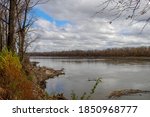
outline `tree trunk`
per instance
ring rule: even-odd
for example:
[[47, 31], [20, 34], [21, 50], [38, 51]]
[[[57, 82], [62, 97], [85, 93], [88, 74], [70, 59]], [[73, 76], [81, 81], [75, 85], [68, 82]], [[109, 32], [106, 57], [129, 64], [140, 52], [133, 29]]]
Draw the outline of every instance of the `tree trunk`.
[[[3, 29], [2, 20], [0, 23], [0, 53], [2, 51], [3, 41]], [[3, 13], [1, 9], [0, 8], [1, 11], [0, 12], [1, 16], [0, 16], [2, 19]]]
[[23, 20], [21, 22], [19, 19], [20, 19], [18, 15], [18, 18], [19, 30], [20, 30], [19, 33], [19, 39], [20, 37], [19, 42], [19, 51], [20, 59], [23, 60], [25, 51], [24, 47], [25, 49], [24, 45], [25, 46], [26, 29], [27, 27], [26, 26], [28, 22], [27, 23], [27, 18], [29, 7], [30, 0], [25, 0], [25, 7], [24, 12], [20, 15], [23, 16]]
[[20, 36], [19, 49], [19, 53], [21, 61], [24, 57], [24, 46], [25, 36], [25, 32], [23, 28], [19, 33], [21, 34], [19, 34]]
[[16, 7], [15, 3], [16, 5], [16, 0], [8, 0], [10, 1], [9, 10], [9, 20], [8, 33], [7, 44], [7, 48], [12, 51], [16, 50], [15, 49], [15, 41], [14, 37], [15, 29], [15, 5]]
[[0, 23], [0, 51], [2, 51], [2, 48], [3, 44], [2, 46], [3, 42], [2, 40], [3, 40], [2, 28], [1, 21]]

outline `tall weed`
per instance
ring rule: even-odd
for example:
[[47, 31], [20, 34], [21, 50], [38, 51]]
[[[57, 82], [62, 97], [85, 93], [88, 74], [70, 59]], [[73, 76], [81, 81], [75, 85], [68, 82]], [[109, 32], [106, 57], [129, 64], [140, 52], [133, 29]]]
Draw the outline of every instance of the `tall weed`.
[[32, 86], [32, 82], [28, 80], [27, 80], [26, 76], [23, 71], [22, 68], [22, 66], [20, 62], [19, 58], [16, 54], [12, 52], [7, 50], [8, 49], [4, 49], [0, 54], [0, 86], [8, 90], [9, 95], [9, 99], [34, 99]]
[[71, 94], [71, 99], [74, 100], [79, 100], [77, 99], [84, 100], [89, 100], [93, 94], [94, 94], [96, 89], [98, 85], [101, 81], [101, 78], [98, 78], [95, 83], [93, 87], [92, 88], [89, 93], [84, 92], [79, 98], [76, 94], [76, 92], [75, 94], [73, 90]]

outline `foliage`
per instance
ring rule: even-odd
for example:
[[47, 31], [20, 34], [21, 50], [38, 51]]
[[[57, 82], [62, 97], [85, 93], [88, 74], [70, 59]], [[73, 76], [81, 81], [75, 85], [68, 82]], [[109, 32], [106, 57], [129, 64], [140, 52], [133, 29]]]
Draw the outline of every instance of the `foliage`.
[[7, 90], [9, 95], [6, 99], [34, 99], [32, 88], [32, 82], [28, 80], [27, 79], [22, 69], [22, 66], [19, 60], [19, 57], [14, 53], [5, 49], [0, 54], [0, 87], [1, 87]]
[[88, 95], [85, 91], [83, 94], [80, 98], [73, 92], [75, 91], [72, 91], [71, 95], [71, 99], [74, 100], [79, 100], [77, 99], [84, 100], [89, 100], [93, 94], [94, 94], [96, 89], [98, 85], [101, 81], [101, 78], [98, 78], [96, 81], [89, 94]]
[[73, 90], [71, 93], [71, 99], [73, 100], [77, 100], [78, 98], [78, 97]]

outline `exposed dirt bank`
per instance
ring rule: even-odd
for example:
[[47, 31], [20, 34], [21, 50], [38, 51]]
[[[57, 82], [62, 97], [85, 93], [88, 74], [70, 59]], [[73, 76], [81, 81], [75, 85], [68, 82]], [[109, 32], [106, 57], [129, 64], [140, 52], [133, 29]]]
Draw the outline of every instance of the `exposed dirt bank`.
[[26, 62], [23, 62], [27, 64], [24, 64], [24, 69], [26, 73], [31, 79], [34, 85], [34, 91], [33, 91], [37, 98], [38, 99], [67, 99], [62, 95], [64, 94], [59, 94], [50, 96], [45, 92], [46, 84], [46, 80], [50, 78], [58, 77], [59, 75], [63, 75], [65, 74], [64, 71], [63, 67], [61, 70], [55, 70], [51, 68], [49, 68], [37, 66], [35, 62], [24, 61]]

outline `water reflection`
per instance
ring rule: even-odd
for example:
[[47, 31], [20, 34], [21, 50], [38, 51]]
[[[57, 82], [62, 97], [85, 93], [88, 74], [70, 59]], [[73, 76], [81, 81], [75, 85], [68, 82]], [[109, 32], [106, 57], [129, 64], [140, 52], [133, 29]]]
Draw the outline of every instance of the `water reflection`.
[[64, 86], [63, 82], [60, 81], [62, 80], [56, 79], [50, 79], [50, 82], [49, 79], [46, 87], [46, 91], [50, 93], [51, 94], [63, 93], [64, 91]]
[[[41, 67], [42, 66], [51, 67], [57, 69], [65, 68], [65, 75], [55, 79], [51, 79], [47, 80], [47, 85], [46, 90], [49, 94], [56, 93], [61, 93], [63, 92], [66, 97], [69, 98], [72, 91], [73, 90], [76, 94], [80, 96], [81, 95], [85, 92], [89, 92], [95, 82], [90, 82], [87, 80], [92, 79], [96, 79], [100, 77], [102, 78], [102, 83], [99, 84], [94, 95], [93, 94], [92, 99], [107, 99], [107, 97], [113, 90], [127, 89], [134, 88], [132, 89], [150, 90], [150, 61], [141, 61], [134, 60], [134, 61], [116, 60], [94, 59], [64, 59], [66, 58], [61, 59], [41, 58], [32, 59], [32, 60], [40, 62]], [[150, 95], [140, 97], [134, 96], [136, 100], [137, 99], [150, 99]], [[130, 97], [126, 96], [121, 98], [119, 99], [130, 99]], [[133, 96], [131, 96], [131, 99], [133, 99]]]

